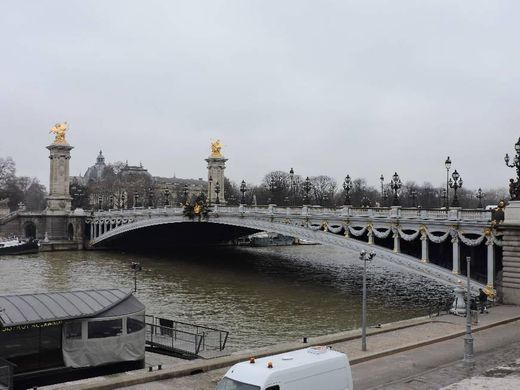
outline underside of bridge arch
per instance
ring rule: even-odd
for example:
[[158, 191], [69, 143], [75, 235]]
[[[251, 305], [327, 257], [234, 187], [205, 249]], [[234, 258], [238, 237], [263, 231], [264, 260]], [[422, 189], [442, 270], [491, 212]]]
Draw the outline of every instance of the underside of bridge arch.
[[205, 246], [225, 243], [244, 236], [258, 232], [259, 230], [238, 226], [210, 223], [179, 223], [163, 224], [148, 226], [133, 230], [128, 231], [102, 241], [93, 246], [99, 248], [140, 249], [165, 249], [182, 246]]

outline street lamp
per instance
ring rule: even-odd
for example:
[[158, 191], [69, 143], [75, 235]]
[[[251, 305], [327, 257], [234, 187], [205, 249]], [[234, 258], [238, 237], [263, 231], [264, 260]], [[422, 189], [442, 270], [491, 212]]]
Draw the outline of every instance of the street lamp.
[[344, 180], [343, 185], [343, 187], [345, 191], [345, 198], [344, 205], [350, 205], [351, 203], [350, 197], [349, 194], [350, 190], [353, 188], [353, 184], [351, 179], [348, 173]]
[[382, 173], [380, 177], [381, 189], [381, 200], [383, 206], [384, 204], [384, 177]]
[[504, 158], [507, 167], [516, 168], [517, 175], [516, 179], [510, 179], [509, 189], [511, 200], [515, 201], [516, 200], [520, 200], [520, 137], [518, 141], [515, 145], [515, 150], [516, 154], [513, 160], [512, 164], [509, 163], [510, 159], [507, 153]]
[[457, 190], [462, 187], [463, 183], [463, 181], [456, 169], [452, 174], [452, 178], [449, 179], [449, 187], [454, 189], [454, 194], [452, 203], [451, 207], [459, 207], [459, 202], [457, 194]]
[[188, 200], [188, 196], [189, 192], [188, 186], [186, 183], [183, 188], [183, 203], [186, 204], [187, 204]]
[[169, 201], [170, 191], [167, 187], [164, 191], [165, 202], [164, 203], [165, 206], [169, 206]]
[[153, 189], [154, 188], [150, 187], [148, 189], [148, 206], [153, 208], [154, 204], [154, 196]]
[[475, 195], [476, 197], [479, 201], [478, 208], [483, 208], [482, 200], [485, 196], [485, 194], [483, 193], [481, 188], [480, 187], [477, 191], [476, 195]]
[[312, 184], [311, 183], [309, 177], [306, 177], [305, 181], [304, 182], [303, 187], [305, 194], [304, 204], [309, 204], [310, 202], [309, 197], [309, 193], [311, 189]]
[[211, 200], [212, 196], [211, 187], [213, 180], [211, 175], [210, 174], [208, 181], [209, 190], [208, 193], [209, 193], [208, 200], [208, 206], [211, 206]]
[[416, 189], [411, 189], [409, 196], [412, 200], [412, 207], [416, 207], [416, 200], [418, 196], [418, 191], [417, 193]]
[[294, 207], [294, 171], [292, 167], [291, 168], [289, 172], [290, 186], [291, 202]]
[[471, 257], [466, 257], [467, 265], [467, 275], [466, 273], [467, 281], [467, 288], [466, 311], [466, 329], [464, 339], [464, 364], [467, 366], [473, 366], [475, 362], [474, 359], [473, 343], [473, 339], [471, 325], [471, 305], [470, 300], [471, 300], [470, 277], [470, 269]]
[[268, 185], [268, 189], [271, 195], [268, 200], [269, 205], [270, 204], [274, 202], [274, 193], [276, 189], [277, 188], [275, 179], [272, 177], [271, 176], [268, 180], [267, 185]]
[[139, 262], [132, 262], [131, 267], [134, 273], [134, 292], [137, 292], [137, 272], [142, 271], [142, 268]]
[[376, 255], [376, 253], [372, 251], [368, 253], [364, 250], [360, 251], [359, 259], [364, 262], [363, 272], [362, 303], [362, 321], [361, 325], [362, 329], [362, 351], [367, 351], [366, 342], [366, 265], [367, 261], [371, 261]]
[[245, 194], [247, 190], [246, 185], [246, 183], [243, 179], [240, 186], [240, 192], [242, 193], [241, 200], [241, 204], [245, 204], [246, 203]]
[[399, 206], [399, 201], [398, 192], [400, 189], [402, 185], [401, 179], [400, 179], [398, 174], [395, 172], [390, 183], [390, 187], [394, 193], [392, 204], [392, 206]]
[[445, 161], [445, 166], [447, 171], [446, 190], [446, 196], [445, 205], [446, 209], [449, 209], [449, 172], [452, 164], [449, 155]]
[[215, 185], [215, 187], [216, 199], [215, 204], [220, 204], [219, 194], [221, 189], [220, 188], [220, 183], [217, 181]]
[[447, 191], [445, 187], [443, 190], [442, 188], [441, 194], [442, 202], [441, 207], [446, 205], [447, 195]]
[[382, 201], [381, 207], [385, 207], [387, 205], [388, 195], [388, 191], [386, 188], [383, 192]]

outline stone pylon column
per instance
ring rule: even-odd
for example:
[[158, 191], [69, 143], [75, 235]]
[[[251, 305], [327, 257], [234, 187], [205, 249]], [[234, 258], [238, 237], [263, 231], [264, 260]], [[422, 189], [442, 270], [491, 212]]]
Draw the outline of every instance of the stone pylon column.
[[[219, 204], [225, 204], [224, 178], [225, 164], [227, 160], [222, 154], [221, 149], [222, 145], [219, 140], [211, 143], [212, 154], [205, 160], [208, 164], [208, 201], [213, 204], [217, 203], [217, 199]], [[219, 189], [218, 194], [217, 193], [217, 188]]]
[[504, 222], [500, 226], [500, 230], [503, 231], [503, 272], [501, 284], [501, 288], [503, 297], [503, 303], [510, 304], [520, 305], [520, 201], [511, 201], [504, 211]]
[[47, 197], [47, 211], [58, 212], [69, 212], [71, 209], [71, 202], [72, 198], [69, 192], [69, 169], [70, 151], [74, 148], [65, 141], [64, 131], [60, 139], [57, 135], [55, 142], [47, 147], [50, 152], [50, 171], [49, 194]]
[[421, 227], [421, 238], [420, 236], [421, 244], [421, 261], [425, 263], [429, 262], [428, 238], [426, 230], [424, 227]]
[[452, 267], [452, 273], [455, 274], [460, 274], [460, 246], [459, 239], [457, 235], [454, 235], [451, 240], [452, 244], [452, 258], [453, 262]]

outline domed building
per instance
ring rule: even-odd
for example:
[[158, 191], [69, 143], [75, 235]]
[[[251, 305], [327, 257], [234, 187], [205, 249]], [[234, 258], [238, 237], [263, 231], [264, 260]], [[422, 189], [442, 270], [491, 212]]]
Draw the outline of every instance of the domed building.
[[95, 165], [92, 166], [88, 168], [83, 177], [83, 180], [87, 182], [92, 180], [97, 181], [101, 180], [104, 172], [106, 168], [105, 159], [103, 155], [101, 149], [98, 154]]

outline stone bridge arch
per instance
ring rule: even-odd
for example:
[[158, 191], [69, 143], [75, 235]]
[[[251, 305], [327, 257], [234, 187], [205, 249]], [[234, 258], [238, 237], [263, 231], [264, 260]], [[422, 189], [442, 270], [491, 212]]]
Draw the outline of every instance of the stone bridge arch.
[[[269, 220], [227, 216], [221, 216], [200, 222], [187, 220], [181, 216], [171, 216], [167, 217], [143, 219], [104, 230], [99, 226], [93, 228], [101, 233], [90, 242], [93, 247], [101, 247], [111, 240], [125, 234], [161, 225], [182, 224], [188, 224], [192, 226], [202, 226], [207, 224], [232, 226], [251, 231], [268, 231], [313, 241], [321, 244], [334, 246], [358, 252], [362, 250], [374, 251], [379, 259], [386, 261], [410, 271], [453, 286], [460, 285], [460, 280], [466, 278], [434, 264], [422, 262], [418, 259], [401, 253], [396, 253], [389, 249], [375, 245], [373, 243], [356, 240], [334, 232], [321, 230], [317, 225], [312, 229], [306, 226], [270, 221]], [[473, 288], [475, 292], [484, 287], [481, 283], [473, 282]]]

